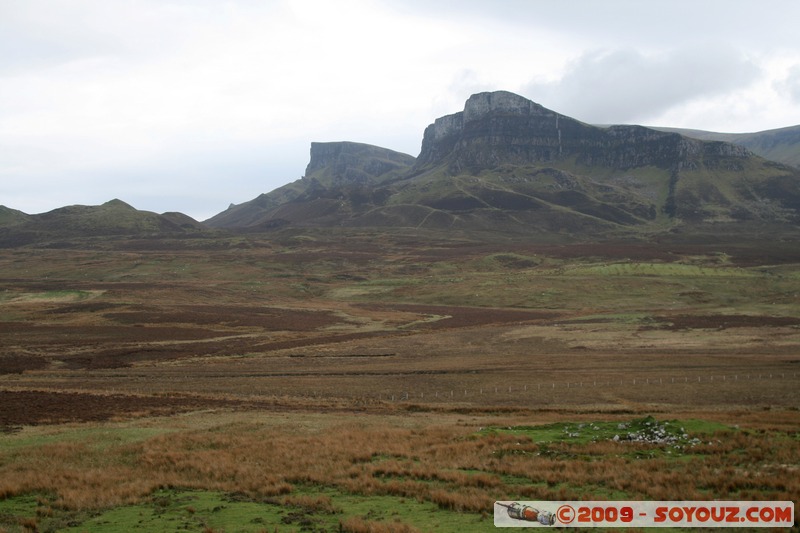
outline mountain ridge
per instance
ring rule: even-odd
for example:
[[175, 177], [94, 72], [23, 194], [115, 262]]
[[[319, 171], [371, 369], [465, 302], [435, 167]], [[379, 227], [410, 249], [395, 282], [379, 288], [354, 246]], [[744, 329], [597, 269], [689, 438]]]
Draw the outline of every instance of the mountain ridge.
[[235, 227], [264, 225], [268, 227], [282, 226], [286, 223], [301, 221], [301, 213], [285, 213], [286, 218], [276, 212], [282, 205], [317, 199], [335, 200], [339, 190], [346, 189], [350, 197], [364, 192], [379, 184], [381, 180], [390, 178], [411, 167], [415, 160], [413, 156], [373, 145], [348, 141], [332, 142], [311, 142], [310, 158], [303, 177], [239, 205], [232, 204], [228, 209], [204, 221], [210, 227]]
[[[396, 226], [516, 232], [546, 232], [588, 236], [666, 232], [699, 224], [744, 223], [796, 224], [800, 218], [799, 173], [796, 169], [760, 158], [744, 147], [720, 141], [707, 141], [637, 125], [593, 126], [553, 111], [514, 93], [498, 91], [471, 95], [462, 111], [440, 117], [425, 129], [420, 154], [409, 168], [374, 174], [367, 179], [346, 179], [334, 162], [323, 163], [312, 156], [306, 177], [259, 197], [260, 211], [249, 219], [248, 227], [305, 226]], [[206, 222], [215, 227], [234, 227], [218, 216]]]
[[[681, 130], [630, 125], [594, 126], [556, 112], [507, 90], [470, 95], [461, 111], [440, 117], [424, 129], [419, 157], [372, 145], [349, 141], [311, 142], [308, 164], [301, 178], [229, 208], [201, 223], [181, 213], [154, 213], [138, 210], [117, 198], [99, 206], [68, 206], [33, 216], [0, 205], [0, 244], [85, 236], [188, 234], [214, 229], [254, 232], [293, 227], [405, 228], [519, 235], [548, 234], [558, 238], [646, 238], [666, 234], [729, 232], [769, 224], [779, 232], [800, 230], [800, 169], [762, 158], [747, 147], [725, 141], [739, 134], [719, 134], [703, 139], [681, 134]], [[782, 147], [800, 126], [753, 134], [762, 145], [769, 145], [768, 135], [784, 135], [774, 142]]]
[[0, 247], [18, 246], [38, 242], [57, 241], [65, 239], [89, 237], [140, 236], [151, 234], [163, 235], [168, 234], [186, 235], [207, 230], [201, 223], [182, 213], [172, 212], [161, 214], [139, 210], [119, 199], [114, 199], [99, 205], [71, 205], [62, 207], [43, 213], [31, 215], [0, 206]]
[[653, 129], [661, 131], [678, 133], [687, 137], [695, 138], [700, 140], [721, 141], [740, 145], [765, 158], [795, 167], [800, 169], [800, 125], [792, 126], [749, 133], [724, 133], [693, 129], [661, 127], [650, 127]]

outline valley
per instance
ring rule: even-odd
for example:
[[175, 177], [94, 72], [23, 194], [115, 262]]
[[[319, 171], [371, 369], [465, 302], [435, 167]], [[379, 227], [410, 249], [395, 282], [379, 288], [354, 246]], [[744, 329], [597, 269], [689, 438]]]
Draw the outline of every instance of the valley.
[[[734, 240], [726, 243], [550, 242], [543, 238], [492, 243], [476, 235], [393, 231], [309, 229], [237, 234], [208, 240], [113, 238], [60, 249], [22, 247], [0, 250], [0, 397], [3, 407], [0, 417], [0, 527], [8, 531], [141, 529], [228, 531], [373, 531], [486, 530], [493, 500], [603, 497], [796, 499], [797, 426], [800, 421], [800, 305], [800, 256], [784, 244]], [[705, 444], [670, 458], [664, 445], [587, 442], [560, 436], [485, 433], [486, 428], [520, 428], [583, 423], [636, 423], [648, 416], [683, 423]], [[729, 471], [725, 487], [703, 477], [719, 467]], [[766, 471], [774, 482], [752, 481]], [[671, 471], [672, 482], [657, 481]]]
[[[425, 131], [419, 157], [354, 142], [312, 143], [305, 176], [200, 222], [180, 213], [141, 211], [117, 198], [98, 206], [71, 205], [33, 216], [0, 205], [0, 533], [41, 531], [460, 532], [491, 530], [495, 500], [697, 500], [791, 501], [800, 502], [800, 174], [793, 164], [793, 128], [776, 137], [783, 163], [758, 157], [743, 146], [636, 126], [593, 127], [505, 91], [472, 95], [461, 111], [436, 119]], [[748, 137], [754, 150], [772, 137]]]

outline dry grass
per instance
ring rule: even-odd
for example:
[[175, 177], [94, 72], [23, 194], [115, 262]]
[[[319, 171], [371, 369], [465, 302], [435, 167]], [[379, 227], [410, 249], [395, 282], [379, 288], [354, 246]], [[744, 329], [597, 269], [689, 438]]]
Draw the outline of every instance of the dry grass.
[[[800, 476], [796, 476], [800, 450], [793, 432], [753, 430], [728, 431], [706, 436], [680, 460], [670, 458], [663, 446], [617, 442], [537, 444], [515, 435], [494, 434], [476, 435], [474, 424], [489, 421], [475, 419], [467, 426], [450, 417], [449, 425], [421, 424], [415, 428], [395, 426], [376, 417], [367, 417], [363, 423], [347, 423], [293, 433], [258, 423], [214, 426], [208, 429], [186, 430], [137, 442], [98, 449], [84, 443], [62, 442], [30, 448], [0, 465], [0, 494], [4, 497], [33, 492], [54, 495], [42, 506], [66, 509], [104, 508], [140, 501], [157, 488], [179, 487], [237, 493], [257, 501], [279, 499], [280, 503], [326, 513], [337, 512], [329, 497], [296, 494], [299, 487], [323, 486], [365, 496], [388, 495], [430, 502], [445, 510], [480, 513], [490, 509], [493, 500], [514, 497], [532, 499], [578, 499], [600, 495], [623, 495], [632, 499], [673, 500], [706, 498], [796, 500], [800, 494]], [[781, 420], [791, 413], [778, 413]], [[793, 413], [796, 424], [800, 415]]]
[[281, 501], [282, 505], [287, 506], [298, 507], [309, 513], [317, 513], [336, 514], [342, 511], [335, 506], [329, 496], [290, 495], [285, 497]]
[[[522, 247], [410, 240], [381, 243], [345, 240], [215, 251], [9, 250], [0, 252], [0, 315], [4, 344], [0, 351], [0, 392], [12, 415], [0, 411], [0, 427], [81, 422], [96, 428], [139, 417], [133, 424], [170, 426], [165, 434], [126, 441], [46, 438], [0, 451], [0, 499], [31, 493], [40, 494], [39, 516], [20, 526], [34, 529], [53, 512], [104, 508], [144, 501], [159, 488], [211, 489], [327, 515], [338, 511], [331, 497], [313, 494], [315, 487], [365, 497], [383, 495], [423, 502], [451, 512], [484, 513], [495, 499], [540, 499], [631, 498], [673, 500], [718, 498], [800, 500], [798, 427], [800, 427], [796, 266], [779, 264], [780, 277], [752, 269], [737, 277], [711, 261], [701, 269], [671, 268], [719, 250], [669, 250], [645, 246]], [[646, 412], [665, 418], [699, 418], [740, 425], [743, 429], [709, 436], [678, 460], [657, 446], [607, 442], [538, 444], [514, 435], [478, 433], [478, 427], [588, 420], [626, 420]], [[342, 519], [344, 531], [414, 531], [409, 526], [362, 517]], [[521, 269], [487, 263], [487, 257], [503, 252], [538, 258]], [[609, 275], [605, 261], [615, 265], [639, 260], [649, 264], [647, 276], [638, 275], [634, 264]]]

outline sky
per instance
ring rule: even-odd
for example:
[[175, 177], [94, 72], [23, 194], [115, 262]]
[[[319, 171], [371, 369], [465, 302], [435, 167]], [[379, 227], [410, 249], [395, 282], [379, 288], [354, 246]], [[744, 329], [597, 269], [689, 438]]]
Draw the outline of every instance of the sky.
[[800, 124], [800, 41], [797, 37], [800, 1], [789, 0], [0, 0], [0, 204], [32, 214], [74, 204], [97, 205], [118, 197], [139, 209], [157, 212], [179, 211], [201, 220], [302, 177], [308, 162], [311, 142], [356, 141], [418, 155], [424, 128], [438, 117], [460, 111], [471, 93], [498, 90], [512, 91], [558, 112], [592, 124], [622, 123], [691, 128], [732, 133], [760, 131]]

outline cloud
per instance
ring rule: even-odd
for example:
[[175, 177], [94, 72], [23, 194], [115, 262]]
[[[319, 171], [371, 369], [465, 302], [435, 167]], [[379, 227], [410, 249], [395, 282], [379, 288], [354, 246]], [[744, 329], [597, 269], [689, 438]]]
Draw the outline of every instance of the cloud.
[[800, 104], [800, 64], [796, 64], [787, 69], [787, 73], [785, 78], [774, 83], [775, 89], [780, 93], [787, 96], [790, 100], [796, 104]]
[[[0, 202], [34, 213], [69, 202], [82, 203], [119, 196], [129, 200], [167, 194], [179, 197], [181, 187], [197, 197], [197, 183], [201, 178], [223, 210], [229, 202], [255, 196], [299, 177], [307, 164], [309, 142], [319, 140], [360, 140], [416, 152], [425, 112], [429, 96], [417, 90], [445, 79], [446, 74], [433, 71], [424, 77], [425, 58], [465, 38], [443, 25], [436, 34], [431, 23], [382, 11], [365, 0], [306, 2], [127, 1], [81, 0], [66, 3], [38, 0], [0, 2], [0, 51], [0, 95]], [[201, 216], [209, 214], [186, 201], [171, 207]], [[434, 36], [424, 41], [404, 39], [412, 28]], [[413, 141], [401, 138], [400, 130], [413, 131]], [[284, 154], [292, 154], [293, 172]], [[173, 183], [172, 191], [164, 191], [165, 182]], [[243, 185], [232, 189], [232, 180]]]
[[[479, 0], [155, 0], [0, 0], [0, 202], [27, 212], [38, 212], [70, 203], [102, 202], [116, 196], [144, 210], [179, 210], [198, 217], [209, 216], [212, 203], [221, 210], [296, 179], [306, 167], [310, 142], [349, 140], [379, 145], [416, 155], [424, 128], [440, 116], [460, 111], [470, 94], [485, 90], [514, 90], [550, 108], [588, 122], [642, 121], [671, 112], [692, 113], [695, 127], [704, 128], [712, 117], [734, 116], [742, 129], [758, 119], [763, 130], [796, 116], [799, 74], [784, 67], [796, 63], [797, 45], [793, 30], [800, 2], [780, 0], [768, 11], [760, 3], [714, 0], [574, 0], [504, 0], [496, 3]], [[770, 73], [754, 86], [766, 59], [772, 60]], [[750, 54], [745, 56], [725, 43], [735, 43]], [[760, 101], [758, 109], [741, 102]], [[768, 21], [753, 27], [756, 16]], [[723, 44], [705, 47], [699, 40]], [[750, 31], [732, 33], [744, 24]], [[674, 49], [679, 29], [681, 48]]]
[[646, 54], [630, 48], [607, 51], [593, 51], [585, 53], [569, 65], [561, 78], [555, 81], [532, 82], [523, 87], [522, 93], [543, 105], [586, 122], [606, 123], [640, 122], [657, 117], [672, 108], [697, 99], [723, 95], [746, 87], [756, 81], [761, 71], [755, 64], [732, 48], [708, 46], [701, 49], [687, 48], [664, 53]]

